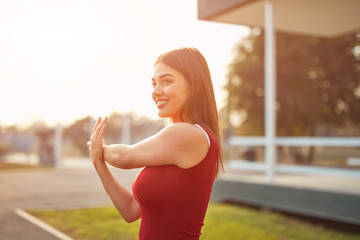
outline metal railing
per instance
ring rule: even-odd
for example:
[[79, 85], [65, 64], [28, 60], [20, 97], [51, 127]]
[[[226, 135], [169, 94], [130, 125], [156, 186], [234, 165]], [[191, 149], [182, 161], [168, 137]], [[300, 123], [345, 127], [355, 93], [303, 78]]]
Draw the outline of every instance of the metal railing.
[[[285, 164], [277, 164], [276, 158], [270, 165], [265, 156], [265, 163], [240, 161], [230, 161], [229, 167], [244, 170], [261, 171], [265, 172], [267, 176], [271, 176], [271, 178], [268, 177], [268, 183], [271, 183], [276, 172], [287, 173], [315, 174], [322, 175], [336, 175], [356, 177], [360, 177], [360, 170], [329, 167], [311, 166], [300, 166]], [[278, 137], [274, 139], [275, 146], [299, 146], [304, 147], [309, 146], [332, 147], [360, 147], [360, 138], [356, 137]], [[241, 137], [233, 136], [228, 139], [228, 142], [231, 147], [236, 146], [262, 146], [266, 148], [269, 143], [265, 137]]]

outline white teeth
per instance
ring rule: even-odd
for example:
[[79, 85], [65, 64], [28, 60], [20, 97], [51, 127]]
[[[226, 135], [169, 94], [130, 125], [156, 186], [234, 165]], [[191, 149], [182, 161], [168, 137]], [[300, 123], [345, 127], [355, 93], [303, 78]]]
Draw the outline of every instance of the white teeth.
[[158, 101], [157, 104], [157, 106], [161, 106], [167, 103], [167, 101]]

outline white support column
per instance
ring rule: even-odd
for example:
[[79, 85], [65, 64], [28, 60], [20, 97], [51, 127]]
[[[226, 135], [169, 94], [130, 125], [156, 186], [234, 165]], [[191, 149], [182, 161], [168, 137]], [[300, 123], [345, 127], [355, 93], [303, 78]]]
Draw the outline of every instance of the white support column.
[[[89, 117], [89, 141], [91, 138], [92, 132], [95, 124], [96, 122], [96, 120], [91, 117]], [[91, 157], [91, 153], [89, 150], [88, 157], [89, 155], [89, 160], [92, 161]]]
[[61, 164], [62, 146], [62, 126], [59, 124], [57, 124], [55, 128], [54, 135], [54, 160], [55, 170], [58, 172], [60, 172], [61, 168]]
[[123, 118], [122, 135], [122, 143], [127, 144], [131, 144], [131, 116], [129, 114], [125, 114], [124, 116], [123, 114]]
[[273, 6], [271, 0], [266, 0], [265, 3], [265, 72], [265, 99], [264, 97], [265, 103], [265, 135], [266, 143], [265, 150], [266, 172], [266, 178], [268, 183], [272, 183], [274, 178], [276, 159], [276, 147], [275, 143], [276, 133], [276, 112], [275, 108], [276, 92], [276, 68], [275, 45], [275, 32], [273, 24]]

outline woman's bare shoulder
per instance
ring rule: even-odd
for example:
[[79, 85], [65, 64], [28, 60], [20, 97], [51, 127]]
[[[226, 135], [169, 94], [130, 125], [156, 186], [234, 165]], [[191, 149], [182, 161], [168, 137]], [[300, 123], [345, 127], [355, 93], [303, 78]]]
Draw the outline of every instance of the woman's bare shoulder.
[[165, 134], [169, 134], [175, 136], [173, 137], [184, 136], [193, 137], [200, 136], [203, 134], [201, 130], [196, 125], [189, 123], [184, 122], [181, 122], [177, 123], [171, 124], [165, 127], [161, 132], [162, 132]]
[[168, 126], [162, 131], [168, 136], [167, 139], [172, 142], [176, 145], [175, 150], [185, 154], [179, 154], [179, 158], [176, 165], [182, 168], [188, 168], [193, 166], [199, 163], [205, 156], [209, 148], [207, 138], [203, 131], [197, 126], [193, 124], [181, 122], [182, 123], [176, 123]]
[[170, 141], [175, 142], [173, 143], [179, 144], [179, 147], [184, 148], [187, 150], [197, 150], [199, 147], [203, 146], [202, 148], [206, 150], [207, 150], [208, 147], [208, 143], [207, 138], [203, 131], [197, 126], [194, 124], [184, 122], [180, 122], [180, 123], [171, 124], [163, 129], [163, 136]]

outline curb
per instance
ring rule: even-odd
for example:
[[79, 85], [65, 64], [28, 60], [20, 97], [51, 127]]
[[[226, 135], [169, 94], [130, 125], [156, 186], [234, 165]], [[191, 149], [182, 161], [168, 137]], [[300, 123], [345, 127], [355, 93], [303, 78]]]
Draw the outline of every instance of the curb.
[[74, 240], [74, 239], [61, 232], [48, 224], [33, 216], [21, 209], [17, 208], [14, 209], [14, 210], [17, 215], [23, 218], [37, 226], [53, 235], [62, 240]]

